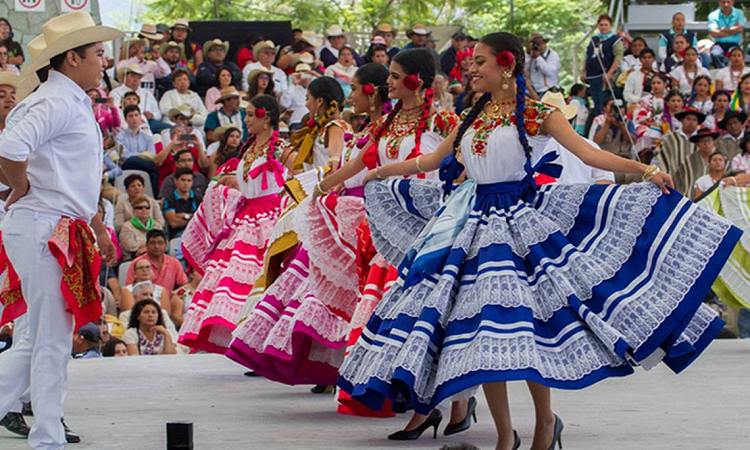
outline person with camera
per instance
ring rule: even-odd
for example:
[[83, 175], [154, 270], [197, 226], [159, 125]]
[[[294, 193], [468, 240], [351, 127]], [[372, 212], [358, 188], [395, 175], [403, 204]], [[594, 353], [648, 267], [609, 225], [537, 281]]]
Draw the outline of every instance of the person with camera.
[[622, 111], [618, 109], [613, 98], [609, 98], [604, 101], [602, 114], [594, 118], [591, 127], [588, 138], [593, 141], [603, 149], [622, 157], [628, 158], [632, 158], [632, 146], [636, 139], [634, 127], [631, 121], [622, 116]]
[[561, 63], [558, 53], [547, 47], [548, 39], [537, 33], [532, 35], [529, 40], [527, 47], [526, 69], [529, 73], [531, 85], [540, 98], [549, 90], [558, 85], [559, 73]]
[[181, 151], [186, 150], [190, 152], [193, 158], [192, 171], [196, 172], [200, 172], [208, 169], [210, 163], [204, 149], [202, 140], [198, 138], [191, 130], [192, 127], [184, 124], [176, 124], [169, 130], [170, 134], [170, 139], [168, 144], [158, 153], [154, 159], [154, 163], [159, 169], [159, 187], [167, 177], [177, 171], [177, 156]]
[[598, 17], [597, 26], [599, 33], [593, 36], [587, 48], [585, 61], [581, 76], [581, 80], [589, 85], [589, 93], [594, 101], [594, 114], [599, 114], [602, 110], [604, 99], [614, 94], [610, 91], [613, 87], [611, 83], [615, 72], [624, 56], [624, 46], [619, 36], [612, 30], [613, 20], [609, 15], [603, 14]]

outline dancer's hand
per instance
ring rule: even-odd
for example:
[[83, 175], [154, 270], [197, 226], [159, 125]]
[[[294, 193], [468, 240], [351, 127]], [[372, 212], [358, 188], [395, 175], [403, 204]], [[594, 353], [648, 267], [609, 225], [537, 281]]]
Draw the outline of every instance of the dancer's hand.
[[657, 185], [661, 189], [664, 194], [670, 194], [669, 189], [670, 188], [674, 189], [674, 185], [672, 179], [670, 175], [664, 172], [659, 172], [652, 177], [649, 181]]
[[378, 175], [377, 171], [373, 169], [373, 170], [368, 171], [363, 180], [363, 185], [365, 185], [371, 181], [378, 179]]
[[226, 175], [218, 180], [218, 184], [239, 190], [239, 187], [237, 177], [234, 175]]
[[104, 233], [97, 236], [97, 243], [99, 247], [101, 256], [105, 264], [110, 267], [114, 267], [117, 263], [117, 254], [116, 249], [108, 233]]
[[28, 180], [26, 180], [24, 188], [18, 189], [13, 189], [8, 196], [5, 205], [5, 210], [8, 211], [9, 207], [23, 197], [29, 193], [30, 187]]

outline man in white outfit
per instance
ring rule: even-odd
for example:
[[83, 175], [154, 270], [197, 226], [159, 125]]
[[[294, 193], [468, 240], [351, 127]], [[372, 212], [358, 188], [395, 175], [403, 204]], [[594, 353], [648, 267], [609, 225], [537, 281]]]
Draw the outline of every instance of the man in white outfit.
[[[117, 29], [96, 26], [88, 13], [76, 12], [58, 16], [46, 22], [42, 29], [45, 40], [49, 44], [27, 68], [29, 74], [50, 65], [49, 79], [38, 90], [16, 106], [8, 117], [5, 131], [0, 138], [0, 181], [12, 187], [5, 206], [9, 210], [0, 226], [5, 252], [19, 279], [26, 308], [25, 318], [14, 330], [15, 345], [0, 356], [0, 417], [4, 416], [29, 387], [36, 420], [29, 436], [29, 445], [35, 449], [62, 449], [65, 445], [65, 435], [61, 421], [63, 403], [67, 387], [67, 366], [72, 348], [73, 315], [65, 310], [71, 307], [78, 318], [80, 312], [68, 294], [65, 298], [61, 288], [63, 269], [69, 274], [73, 266], [57, 259], [50, 250], [53, 231], [67, 225], [76, 243], [83, 243], [84, 261], [95, 261], [91, 253], [91, 236], [81, 235], [89, 223], [94, 229], [105, 263], [114, 264], [115, 250], [104, 226], [96, 216], [102, 165], [102, 137], [85, 90], [99, 86], [106, 66], [103, 42], [124, 36]], [[95, 262], [89, 268], [96, 269]]]

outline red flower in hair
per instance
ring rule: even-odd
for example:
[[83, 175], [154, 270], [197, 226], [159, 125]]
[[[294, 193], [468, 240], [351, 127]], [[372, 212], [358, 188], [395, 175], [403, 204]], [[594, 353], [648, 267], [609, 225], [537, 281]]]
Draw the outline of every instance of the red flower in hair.
[[417, 75], [413, 74], [405, 77], [403, 81], [404, 86], [408, 89], [412, 91], [416, 91], [419, 87], [419, 79]]
[[372, 95], [375, 93], [375, 89], [373, 85], [369, 83], [363, 86], [362, 87], [362, 93], [368, 96]]
[[306, 123], [306, 127], [311, 129], [317, 126], [317, 122], [315, 119], [311, 118]]
[[507, 51], [503, 51], [499, 53], [498, 53], [496, 58], [498, 65], [502, 66], [503, 67], [508, 67], [514, 62], [515, 58], [513, 54], [511, 52]]
[[255, 113], [255, 117], [258, 118], [262, 118], [266, 117], [267, 113], [266, 109], [264, 108], [256, 108]]
[[684, 58], [686, 53], [686, 50], [681, 50], [679, 53], [680, 57]]

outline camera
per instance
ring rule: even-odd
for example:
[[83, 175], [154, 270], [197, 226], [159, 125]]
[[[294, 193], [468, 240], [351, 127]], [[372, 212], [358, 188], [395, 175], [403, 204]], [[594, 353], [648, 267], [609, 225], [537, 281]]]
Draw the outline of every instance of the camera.
[[532, 50], [538, 52], [542, 51], [541, 50], [541, 48], [539, 44], [537, 43], [533, 43], [532, 46]]

